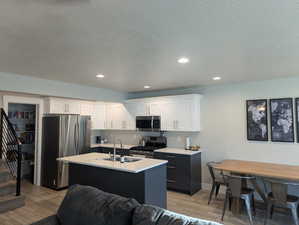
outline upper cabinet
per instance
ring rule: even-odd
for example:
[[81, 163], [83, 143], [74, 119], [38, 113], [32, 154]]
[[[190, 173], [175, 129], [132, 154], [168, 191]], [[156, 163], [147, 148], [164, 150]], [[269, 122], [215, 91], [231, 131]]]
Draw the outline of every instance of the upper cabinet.
[[200, 103], [201, 95], [195, 94], [188, 95], [170, 96], [128, 100], [125, 105], [130, 113], [135, 117], [138, 116], [161, 116], [161, 130], [166, 131], [183, 131], [190, 132], [200, 131]]
[[135, 118], [122, 103], [112, 103], [106, 105], [106, 117], [107, 129], [122, 130], [134, 130], [135, 128]]
[[66, 99], [54, 98], [48, 98], [46, 99], [45, 100], [45, 113], [58, 114], [80, 114], [81, 112], [80, 106], [80, 102], [78, 101]]
[[80, 115], [87, 116], [92, 116], [94, 114], [95, 108], [95, 102], [93, 102], [81, 101], [80, 104]]
[[97, 130], [103, 129], [107, 129], [106, 114], [106, 104], [102, 102], [96, 102], [95, 104], [94, 102], [93, 112], [91, 116], [92, 125], [92, 129]]
[[200, 103], [201, 95], [195, 94], [191, 94], [189, 95], [168, 96], [160, 97], [148, 98], [127, 100], [125, 103], [116, 103], [96, 102], [80, 101], [56, 98], [47, 98], [45, 101], [45, 113], [62, 114], [78, 114], [87, 116], [91, 116], [92, 125], [92, 129], [132, 130], [136, 130], [136, 116], [161, 116], [161, 130], [164, 131], [193, 132], [200, 131]]

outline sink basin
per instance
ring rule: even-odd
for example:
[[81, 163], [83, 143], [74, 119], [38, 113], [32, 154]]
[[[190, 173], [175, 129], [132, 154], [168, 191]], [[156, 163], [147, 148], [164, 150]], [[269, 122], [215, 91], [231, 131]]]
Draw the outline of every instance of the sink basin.
[[[123, 161], [122, 161], [123, 163], [136, 162], [142, 160], [139, 158], [127, 157], [123, 157]], [[121, 157], [117, 156], [116, 155], [115, 161], [117, 161], [121, 162]], [[113, 159], [111, 158], [104, 158], [104, 160], [113, 161]]]

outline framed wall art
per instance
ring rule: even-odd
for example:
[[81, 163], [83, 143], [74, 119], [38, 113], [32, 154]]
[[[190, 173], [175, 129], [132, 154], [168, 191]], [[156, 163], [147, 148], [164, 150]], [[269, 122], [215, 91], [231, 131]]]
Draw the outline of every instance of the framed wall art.
[[297, 137], [297, 141], [299, 144], [299, 98], [295, 98], [295, 108], [296, 118], [295, 116], [296, 120], [296, 125]]
[[246, 102], [247, 118], [247, 139], [253, 141], [268, 141], [268, 128], [267, 107], [267, 100], [265, 99], [260, 99], [258, 100], [247, 100]]
[[291, 98], [281, 98], [279, 99], [270, 99], [270, 105], [271, 127], [271, 140], [274, 142], [294, 142], [294, 131], [293, 110], [293, 99]]

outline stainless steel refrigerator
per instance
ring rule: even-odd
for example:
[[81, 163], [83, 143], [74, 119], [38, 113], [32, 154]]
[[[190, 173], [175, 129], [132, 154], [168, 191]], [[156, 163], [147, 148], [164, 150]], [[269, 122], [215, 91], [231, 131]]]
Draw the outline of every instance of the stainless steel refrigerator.
[[57, 158], [87, 153], [90, 147], [91, 125], [91, 121], [90, 116], [70, 115], [52, 115], [50, 114], [43, 117], [42, 162], [42, 185], [54, 189], [60, 189], [68, 186], [68, 165], [58, 161]]

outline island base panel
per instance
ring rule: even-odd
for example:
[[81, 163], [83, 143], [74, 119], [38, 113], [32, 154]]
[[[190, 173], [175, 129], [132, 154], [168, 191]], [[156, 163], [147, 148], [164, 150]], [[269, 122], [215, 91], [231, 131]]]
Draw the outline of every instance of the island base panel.
[[136, 199], [139, 203], [144, 204], [149, 204], [158, 206], [166, 209], [167, 194], [166, 181], [166, 164], [162, 165], [137, 173], [133, 173], [103, 168], [84, 165], [80, 164], [70, 163], [69, 166], [69, 185], [77, 184], [86, 185], [95, 187], [104, 191], [122, 196]]

